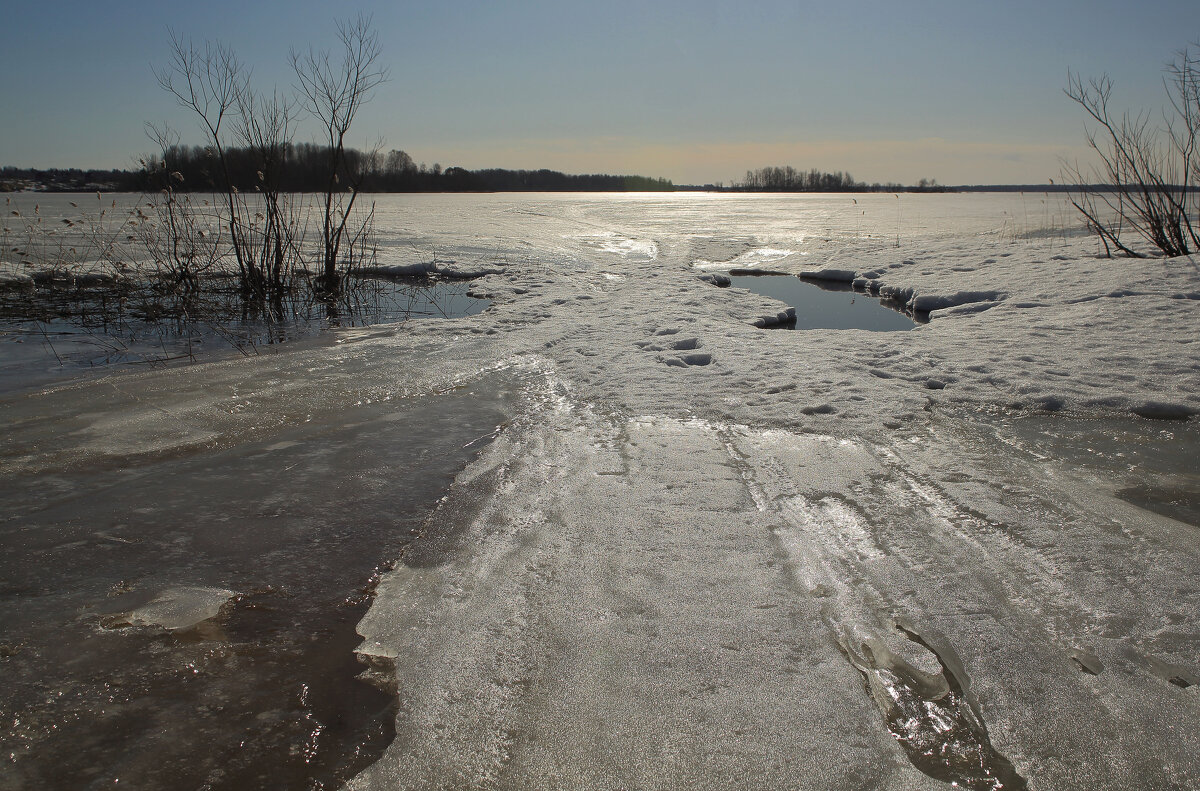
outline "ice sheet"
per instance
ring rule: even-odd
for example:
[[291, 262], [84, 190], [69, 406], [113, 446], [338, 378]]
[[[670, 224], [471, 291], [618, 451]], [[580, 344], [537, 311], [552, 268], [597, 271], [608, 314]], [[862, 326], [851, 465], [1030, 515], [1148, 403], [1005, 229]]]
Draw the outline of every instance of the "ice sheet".
[[[1085, 473], [1067, 450], [1003, 441], [995, 417], [1127, 421], [1187, 417], [1200, 411], [1200, 275], [1193, 260], [1110, 260], [1065, 227], [1013, 229], [1017, 196], [868, 196], [857, 198], [681, 195], [677, 196], [429, 196], [401, 199], [378, 215], [394, 239], [501, 268], [471, 286], [494, 305], [480, 316], [351, 334], [293, 354], [117, 377], [42, 391], [8, 402], [4, 473], [45, 474], [83, 464], [113, 469], [197, 450], [275, 441], [279, 428], [330, 410], [449, 387], [501, 365], [537, 372], [541, 395], [457, 481], [428, 531], [380, 583], [378, 597], [360, 627], [374, 676], [400, 697], [394, 743], [352, 787], [612, 788], [945, 787], [909, 762], [879, 695], [911, 689], [886, 680], [907, 668], [960, 685], [963, 717], [978, 720], [992, 749], [1034, 788], [1167, 787], [1200, 783], [1197, 671], [1200, 566], [1194, 527], [1119, 496], [1130, 482], [1110, 469]], [[797, 251], [772, 265], [798, 272], [822, 269], [934, 308], [930, 322], [905, 333], [769, 333], [756, 328], [790, 307], [765, 297], [713, 286], [695, 261], [730, 261], [759, 248]]]

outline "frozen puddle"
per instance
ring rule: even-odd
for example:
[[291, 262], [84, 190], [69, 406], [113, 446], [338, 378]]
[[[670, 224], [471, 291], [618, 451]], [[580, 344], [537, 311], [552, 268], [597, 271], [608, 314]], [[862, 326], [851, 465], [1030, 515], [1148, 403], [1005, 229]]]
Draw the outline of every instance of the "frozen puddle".
[[[0, 710], [4, 788], [225, 788], [335, 788], [375, 759], [393, 738], [394, 697], [359, 679], [356, 625], [368, 608], [378, 576], [396, 560], [456, 476], [515, 410], [521, 380], [502, 371], [446, 392], [315, 412], [306, 421], [271, 415], [283, 425], [226, 447], [199, 446], [168, 455], [109, 463], [76, 462], [8, 476], [0, 495], [0, 653], [5, 681]], [[9, 464], [19, 452], [10, 448], [0, 459]]]
[[819, 285], [792, 275], [767, 274], [763, 275], [730, 275], [731, 286], [744, 289], [776, 299], [795, 308], [796, 322], [774, 326], [787, 329], [861, 329], [873, 331], [903, 331], [912, 329], [917, 324], [914, 320], [900, 311], [889, 309], [876, 298], [853, 290], [849, 285], [826, 283]]
[[1200, 456], [1200, 429], [1194, 421], [1154, 420], [1143, 418], [1088, 418], [1065, 415], [1033, 415], [1020, 417], [1000, 417], [993, 427], [999, 439], [1037, 458], [1064, 460], [1126, 503], [1193, 527], [1200, 527], [1200, 473], [1195, 462]]

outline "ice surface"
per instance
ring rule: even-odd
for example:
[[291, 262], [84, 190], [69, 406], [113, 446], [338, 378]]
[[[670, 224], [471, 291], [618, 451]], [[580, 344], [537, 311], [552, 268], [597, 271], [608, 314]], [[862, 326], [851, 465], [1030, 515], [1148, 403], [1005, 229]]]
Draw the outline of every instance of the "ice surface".
[[[448, 322], [415, 322], [398, 331], [351, 332], [289, 354], [68, 385], [6, 402], [5, 474], [46, 475], [80, 464], [113, 470], [194, 451], [279, 441], [279, 427], [345, 407], [468, 382], [497, 367], [522, 367], [539, 383], [525, 411], [460, 475], [400, 564], [381, 579], [358, 649], [397, 691], [396, 740], [352, 788], [945, 788], [908, 760], [855, 661], [867, 644], [887, 668], [953, 675], [993, 749], [1033, 788], [1185, 787], [1199, 783], [1200, 549], [1193, 526], [1122, 497], [1128, 487], [1179, 486], [1180, 470], [1151, 470], [1133, 480], [1118, 465], [1089, 468], [1082, 461], [1096, 445], [1026, 441], [1005, 422], [1091, 420], [1171, 427], [1200, 412], [1199, 313], [1200, 274], [1191, 259], [1101, 260], [1093, 242], [1070, 232], [1013, 231], [1017, 196], [902, 196], [905, 222], [897, 245], [895, 197], [697, 196], [423, 196], [397, 199], [377, 214], [387, 245], [437, 249], [441, 258], [506, 262], [472, 286], [494, 302], [485, 313]], [[934, 306], [930, 322], [906, 334], [846, 330], [765, 334], [752, 325], [787, 314], [782, 302], [702, 281], [694, 262], [728, 262], [757, 249], [795, 250], [771, 268], [838, 270], [871, 291]], [[1170, 441], [1149, 431], [1148, 455]]]
[[[1164, 416], [1197, 410], [1196, 310], [1173, 296], [1197, 287], [1190, 261], [1100, 261], [1086, 239], [1044, 236], [1036, 244], [997, 238], [926, 238], [857, 252], [855, 268], [826, 267], [933, 311], [931, 323], [900, 338], [849, 331], [762, 337], [746, 326], [784, 313], [761, 297], [689, 284], [683, 270], [696, 261], [734, 260], [697, 241], [682, 207], [672, 229], [657, 228], [661, 258], [648, 267], [630, 259], [617, 282], [583, 269], [488, 279], [498, 344], [517, 357], [532, 355], [552, 365], [555, 399], [486, 456], [443, 506], [457, 533], [398, 570], [361, 626], [364, 652], [393, 656], [402, 712], [392, 750], [354, 784], [358, 787], [426, 786], [434, 776], [498, 787], [840, 787], [919, 787], [932, 782], [904, 759], [841, 644], [874, 644], [927, 673], [939, 672], [937, 657], [954, 666], [993, 748], [1035, 787], [1122, 788], [1200, 774], [1194, 755], [1194, 692], [1179, 671], [1194, 654], [1196, 544], [1157, 515], [1121, 507], [1114, 491], [1041, 471], [1044, 462], [1013, 454], [959, 414], [976, 412], [1132, 415], [1153, 402], [1177, 405]], [[706, 366], [687, 366], [664, 339], [682, 337], [710, 356]], [[916, 646], [896, 623], [905, 623], [938, 653]], [[635, 219], [615, 209], [613, 220], [627, 230]], [[1141, 296], [1077, 298], [1132, 289]], [[780, 664], [778, 639], [794, 664]], [[964, 312], [980, 298], [990, 310]]]

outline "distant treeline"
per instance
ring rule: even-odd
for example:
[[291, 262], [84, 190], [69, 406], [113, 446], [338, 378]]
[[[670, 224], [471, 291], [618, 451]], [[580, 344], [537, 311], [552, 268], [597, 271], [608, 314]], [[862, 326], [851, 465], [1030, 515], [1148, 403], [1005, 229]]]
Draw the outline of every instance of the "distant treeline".
[[10, 192], [28, 189], [38, 189], [57, 192], [106, 191], [139, 191], [145, 175], [136, 171], [118, 170], [76, 169], [32, 169], [7, 166], [0, 169], [0, 192]]
[[[369, 152], [350, 149], [346, 151], [348, 170], [359, 178], [358, 190], [365, 192], [548, 191], [620, 191], [673, 190], [670, 180], [631, 176], [597, 175], [569, 175], [545, 169], [536, 171], [492, 169], [472, 171], [463, 168], [419, 165], [404, 151]], [[303, 192], [324, 190], [330, 150], [320, 145], [301, 143], [287, 145], [277, 169], [278, 185], [283, 192]], [[216, 160], [205, 147], [172, 146], [164, 152], [163, 162], [150, 162], [149, 171], [164, 165], [168, 172], [182, 175], [182, 189], [207, 190], [224, 184], [224, 175], [215, 172]], [[254, 190], [259, 180], [260, 165], [251, 150], [235, 148], [226, 150], [229, 179], [239, 190]]]
[[473, 171], [464, 171], [458, 168], [450, 168], [445, 175], [457, 170], [464, 183], [479, 186], [467, 186], [466, 189], [482, 189], [492, 191], [672, 191], [676, 188], [670, 180], [645, 177], [596, 174], [588, 175], [569, 175], [545, 169], [533, 171], [527, 170], [488, 169]]
[[733, 191], [760, 192], [925, 192], [943, 192], [953, 189], [937, 184], [936, 179], [921, 179], [916, 186], [907, 186], [894, 183], [872, 183], [858, 182], [847, 172], [826, 173], [815, 169], [803, 171], [790, 166], [773, 166], [747, 171], [744, 181], [734, 183], [729, 189]]
[[[457, 167], [417, 165], [405, 151], [367, 152], [347, 150], [348, 172], [355, 174], [360, 192], [614, 191], [673, 191], [671, 180], [646, 177], [602, 174], [570, 175], [546, 169], [532, 170], [485, 169], [472, 171]], [[142, 169], [126, 171], [36, 170], [7, 167], [0, 171], [0, 190], [40, 188], [49, 191], [127, 191], [158, 190], [168, 182], [179, 191], [221, 191], [227, 183], [246, 193], [260, 187], [264, 165], [251, 149], [233, 148], [225, 150], [225, 169], [208, 147], [170, 145], [162, 154], [145, 158]], [[319, 145], [302, 143], [287, 145], [273, 169], [277, 188], [283, 192], [318, 192], [327, 188], [329, 149]]]
[[[367, 153], [352, 149], [348, 151], [349, 164], [361, 174], [361, 192], [652, 191], [705, 190], [728, 192], [906, 192], [999, 191], [1052, 192], [1074, 190], [1112, 190], [1107, 185], [982, 185], [947, 187], [932, 179], [922, 179], [915, 185], [858, 182], [847, 172], [802, 171], [790, 166], [774, 166], [748, 171], [743, 181], [678, 187], [668, 179], [602, 174], [570, 175], [550, 170], [467, 169], [415, 163], [403, 150]], [[199, 146], [170, 146], [163, 155], [150, 156], [139, 170], [24, 169], [9, 166], [0, 169], [0, 192], [28, 189], [52, 191], [132, 191], [157, 190], [164, 185], [164, 175], [178, 174], [169, 180], [174, 188], [186, 191], [208, 191], [222, 188], [225, 178], [210, 150]], [[287, 192], [323, 191], [329, 152], [324, 146], [303, 143], [287, 145], [276, 171], [280, 190]], [[230, 181], [241, 191], [253, 191], [258, 187], [262, 165], [248, 149], [233, 148], [226, 151]]]

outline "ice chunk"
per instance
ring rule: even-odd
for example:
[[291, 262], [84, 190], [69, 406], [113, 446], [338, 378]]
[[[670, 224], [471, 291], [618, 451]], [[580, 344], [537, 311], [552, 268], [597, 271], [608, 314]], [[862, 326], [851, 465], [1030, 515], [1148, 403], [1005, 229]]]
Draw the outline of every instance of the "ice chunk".
[[240, 594], [226, 589], [191, 586], [164, 589], [146, 603], [128, 611], [104, 618], [103, 625], [108, 628], [119, 628], [128, 626], [143, 627], [158, 627], [171, 631], [186, 630], [216, 616], [225, 604]]

